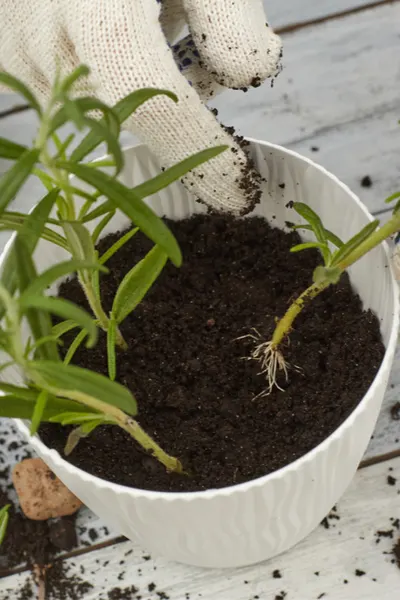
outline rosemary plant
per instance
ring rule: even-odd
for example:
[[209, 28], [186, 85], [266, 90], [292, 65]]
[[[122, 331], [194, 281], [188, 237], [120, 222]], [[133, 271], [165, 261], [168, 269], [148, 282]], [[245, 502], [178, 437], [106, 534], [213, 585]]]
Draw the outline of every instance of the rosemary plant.
[[[122, 352], [128, 348], [120, 329], [121, 324], [141, 301], [169, 259], [178, 268], [182, 260], [180, 249], [174, 237], [164, 223], [142, 199], [159, 191], [191, 170], [225, 150], [225, 145], [199, 152], [136, 187], [129, 188], [116, 179], [123, 166], [123, 156], [118, 139], [122, 123], [142, 104], [160, 93], [177, 102], [176, 95], [164, 90], [144, 89], [132, 93], [111, 108], [94, 97], [74, 97], [74, 89], [79, 79], [88, 75], [88, 67], [82, 66], [65, 78], [56, 77], [48, 104], [42, 108], [32, 91], [8, 73], [0, 73], [0, 82], [22, 95], [39, 117], [38, 134], [31, 149], [0, 137], [0, 158], [11, 160], [12, 166], [0, 179], [0, 230], [12, 230], [16, 232], [12, 246], [3, 264], [0, 286], [0, 347], [7, 356], [0, 369], [15, 366], [22, 374], [23, 386], [0, 381], [0, 416], [31, 419], [31, 434], [36, 434], [41, 420], [76, 426], [67, 440], [66, 453], [71, 452], [81, 438], [88, 435], [99, 425], [114, 424], [128, 432], [144, 449], [152, 454], [170, 471], [182, 472], [183, 468], [178, 458], [170, 456], [145, 432], [134, 418], [137, 413], [136, 400], [128, 389], [115, 381], [117, 373], [117, 348]], [[128, 272], [119, 286], [109, 315], [103, 308], [98, 273], [107, 272], [106, 261], [140, 230], [155, 244], [148, 254]], [[70, 364], [73, 354], [83, 342], [90, 349], [96, 342], [99, 327], [106, 332], [109, 377]], [[38, 176], [48, 191], [29, 215], [8, 210], [9, 205], [30, 175]], [[47, 295], [47, 288], [71, 273], [76, 273], [93, 314], [68, 301]], [[135, 226], [100, 257], [96, 248], [97, 240], [118, 209], [122, 211]], [[58, 246], [69, 254], [69, 258], [38, 274], [32, 256], [40, 238]], [[88, 131], [82, 141], [73, 147], [74, 133], [61, 140], [59, 129], [68, 122]], [[84, 165], [83, 159], [104, 141], [111, 159]], [[64, 359], [60, 358], [59, 349], [63, 335], [73, 329], [78, 332]], [[23, 336], [24, 321], [29, 323], [30, 337]], [[0, 530], [7, 517], [3, 508]], [[106, 165], [114, 171], [110, 174], [101, 170]], [[53, 326], [52, 315], [62, 320]], [[71, 183], [70, 175], [74, 175], [78, 183]]]
[[302, 203], [294, 203], [293, 208], [307, 223], [291, 226], [295, 229], [302, 229], [312, 231], [317, 241], [301, 243], [291, 248], [291, 252], [297, 252], [313, 248], [319, 250], [324, 263], [316, 267], [314, 271], [312, 284], [293, 301], [282, 318], [278, 319], [271, 339], [263, 342], [258, 334], [247, 336], [251, 338], [256, 342], [250, 358], [259, 361], [261, 365], [261, 372], [266, 375], [268, 385], [264, 395], [269, 394], [274, 387], [281, 389], [277, 381], [279, 370], [288, 380], [288, 370], [290, 366], [284, 358], [283, 346], [293, 328], [294, 321], [308, 303], [330, 286], [338, 283], [342, 274], [352, 265], [385, 240], [400, 231], [400, 191], [386, 199], [386, 204], [397, 200], [391, 219], [379, 229], [379, 220], [374, 220], [369, 223], [345, 243], [329, 230], [325, 228], [319, 216], [308, 206]]

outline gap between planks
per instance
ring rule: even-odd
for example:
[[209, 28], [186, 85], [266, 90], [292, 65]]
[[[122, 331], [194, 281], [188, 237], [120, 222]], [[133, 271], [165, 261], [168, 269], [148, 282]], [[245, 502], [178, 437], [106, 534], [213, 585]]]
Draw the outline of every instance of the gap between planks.
[[[333, 20], [342, 19], [348, 16], [377, 8], [381, 6], [393, 4], [399, 2], [399, 0], [377, 0], [373, 2], [322, 16], [303, 21], [292, 23], [275, 28], [275, 32], [280, 35], [291, 33], [307, 28], [320, 25]], [[20, 104], [0, 112], [0, 119], [31, 109], [29, 105], [25, 104]]]
[[298, 31], [299, 30], [322, 24], [330, 21], [344, 18], [348, 16], [374, 9], [384, 5], [389, 5], [394, 4], [400, 0], [377, 0], [366, 4], [350, 8], [345, 10], [319, 17], [303, 21], [282, 26], [275, 29], [275, 32], [281, 35]]
[[[117, 537], [109, 539], [103, 542], [80, 548], [61, 554], [54, 558], [54, 562], [73, 558], [91, 553], [115, 545], [129, 541], [125, 536], [118, 536]], [[380, 455], [361, 461], [361, 462], [358, 468], [359, 470], [368, 468], [377, 464], [393, 460], [395, 458], [400, 457], [400, 449]], [[19, 568], [1, 571], [0, 575], [0, 579], [13, 575], [24, 573], [30, 570], [28, 567], [17, 567]]]

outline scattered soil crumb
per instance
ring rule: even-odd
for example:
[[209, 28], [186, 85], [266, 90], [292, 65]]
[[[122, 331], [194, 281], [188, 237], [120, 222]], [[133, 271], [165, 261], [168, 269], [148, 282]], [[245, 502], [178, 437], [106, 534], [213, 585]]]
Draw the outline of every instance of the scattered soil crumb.
[[282, 578], [282, 575], [279, 569], [275, 569], [273, 572], [273, 578]]
[[392, 405], [390, 409], [391, 417], [394, 420], [400, 420], [400, 402], [397, 402], [393, 405]]
[[363, 177], [362, 178], [360, 182], [361, 186], [365, 188], [369, 188], [371, 187], [373, 183], [371, 177], [368, 175], [367, 175]]
[[355, 574], [357, 577], [361, 577], [365, 575], [366, 573], [365, 571], [358, 569], [355, 570]]

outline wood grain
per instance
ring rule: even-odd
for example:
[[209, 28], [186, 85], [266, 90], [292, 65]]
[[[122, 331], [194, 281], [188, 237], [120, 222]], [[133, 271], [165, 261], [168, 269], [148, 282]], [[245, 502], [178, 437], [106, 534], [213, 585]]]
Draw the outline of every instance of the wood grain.
[[[107, 597], [107, 592], [116, 587], [134, 586], [140, 590], [143, 600], [155, 600], [160, 597], [156, 592], [163, 592], [172, 600], [184, 600], [187, 593], [190, 599], [215, 600], [273, 600], [284, 589], [287, 600], [310, 600], [325, 597], [330, 600], [396, 600], [400, 581], [400, 573], [396, 565], [392, 563], [391, 549], [400, 533], [393, 525], [393, 520], [400, 517], [399, 501], [400, 485], [400, 458], [388, 463], [380, 464], [358, 472], [348, 491], [337, 506], [336, 518], [328, 518], [329, 529], [320, 526], [306, 539], [290, 551], [277, 558], [256, 566], [233, 570], [220, 571], [204, 570], [171, 563], [161, 559], [146, 560], [146, 552], [129, 541], [69, 559], [73, 572], [79, 573], [83, 568], [86, 578], [94, 587], [82, 600], [97, 600]], [[4, 600], [7, 587], [16, 591], [26, 578], [26, 573], [0, 580], [0, 600]], [[386, 531], [393, 530], [393, 538], [376, 536], [377, 530]], [[388, 474], [397, 479], [396, 486], [387, 485]], [[280, 578], [273, 577], [274, 570], [279, 570]], [[157, 586], [152, 593], [149, 588], [153, 582]], [[357, 577], [356, 570], [365, 573]]]
[[[398, 158], [400, 154], [400, 90], [398, 84], [400, 73], [400, 62], [392, 59], [398, 54], [399, 36], [400, 4], [396, 3], [331, 22], [285, 36], [284, 69], [272, 89], [266, 86], [244, 93], [228, 91], [213, 102], [222, 122], [234, 125], [241, 134], [278, 143], [308, 155], [333, 172], [356, 192], [372, 211], [383, 209], [383, 200], [399, 187], [400, 165]], [[370, 189], [360, 187], [360, 179], [368, 173], [374, 181]], [[311, 147], [317, 147], [320, 151], [312, 152]]]

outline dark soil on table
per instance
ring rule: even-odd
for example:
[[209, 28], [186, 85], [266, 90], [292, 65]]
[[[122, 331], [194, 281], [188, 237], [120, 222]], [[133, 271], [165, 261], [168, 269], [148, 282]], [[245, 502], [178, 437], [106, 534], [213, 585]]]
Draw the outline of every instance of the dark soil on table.
[[[154, 458], [145, 454], [127, 434], [112, 425], [99, 428], [79, 445], [67, 459], [80, 468], [112, 482], [150, 490], [190, 491], [224, 487], [257, 478], [284, 466], [305, 454], [324, 440], [349, 416], [368, 389], [377, 372], [384, 354], [378, 319], [370, 312], [363, 312], [360, 299], [352, 290], [347, 277], [313, 301], [297, 320], [284, 350], [287, 361], [301, 370], [289, 370], [289, 382], [280, 375], [279, 382], [285, 391], [274, 390], [269, 396], [256, 398], [267, 386], [256, 362], [245, 360], [255, 343], [249, 339], [237, 340], [255, 329], [268, 341], [273, 331], [275, 317], [282, 316], [291, 301], [310, 284], [314, 267], [320, 262], [318, 254], [312, 250], [290, 255], [289, 250], [299, 239], [296, 233], [286, 233], [271, 227], [262, 218], [236, 219], [226, 216], [197, 216], [188, 220], [168, 223], [178, 240], [184, 256], [184, 264], [179, 270], [169, 263], [142, 303], [121, 326], [130, 349], [118, 356], [118, 380], [130, 388], [137, 398], [140, 424], [171, 454], [179, 457], [192, 476], [188, 477], [168, 474]], [[105, 308], [109, 311], [119, 282], [127, 272], [152, 246], [142, 234], [138, 234], [108, 262], [113, 274], [102, 276], [101, 285]], [[81, 349], [75, 356], [76, 364], [107, 374], [105, 336], [101, 335], [95, 350]], [[43, 442], [62, 453], [69, 429], [45, 423], [40, 431]], [[87, 304], [77, 282], [73, 280], [62, 285], [61, 295], [83, 305]], [[104, 252], [117, 238], [117, 233], [102, 240], [99, 251]], [[65, 349], [74, 337], [66, 338]]]

